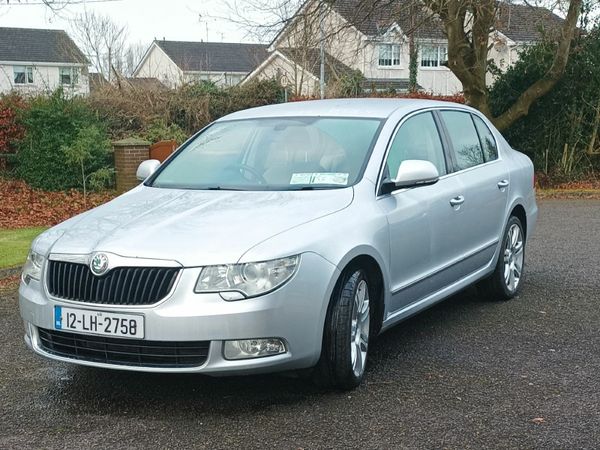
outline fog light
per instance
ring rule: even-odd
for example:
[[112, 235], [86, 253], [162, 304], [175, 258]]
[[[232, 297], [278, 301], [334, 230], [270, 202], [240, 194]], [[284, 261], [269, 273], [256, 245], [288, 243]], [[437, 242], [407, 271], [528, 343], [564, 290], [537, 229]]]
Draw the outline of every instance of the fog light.
[[283, 340], [276, 338], [261, 338], [257, 339], [250, 339], [242, 340], [226, 341], [224, 347], [224, 359], [233, 360], [255, 358], [280, 354], [286, 352], [286, 348]]

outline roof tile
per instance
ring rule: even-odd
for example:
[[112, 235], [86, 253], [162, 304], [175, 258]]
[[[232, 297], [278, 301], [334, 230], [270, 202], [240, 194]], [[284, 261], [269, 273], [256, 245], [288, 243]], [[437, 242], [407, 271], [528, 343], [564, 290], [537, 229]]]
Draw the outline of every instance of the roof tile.
[[[369, 36], [378, 36], [386, 32], [394, 23], [398, 23], [403, 32], [407, 33], [414, 28], [418, 38], [427, 39], [445, 39], [445, 34], [443, 24], [439, 19], [420, 10], [411, 17], [410, 10], [411, 0], [396, 0], [392, 2], [375, 0], [330, 0], [330, 6], [348, 21], [363, 33]], [[498, 13], [495, 28], [511, 39], [518, 42], [528, 42], [539, 40], [546, 35], [553, 36], [562, 26], [564, 20], [545, 8], [522, 4], [515, 4], [502, 1], [498, 3]]]
[[35, 29], [25, 28], [16, 28], [0, 27], [0, 61], [7, 61], [41, 63], [66, 63], [87, 64], [88, 61], [82, 52], [64, 30]]
[[158, 40], [154, 41], [175, 63], [181, 69], [185, 71], [243, 72], [250, 72], [267, 57], [267, 46], [258, 44], [225, 43], [203, 42], [173, 41]]

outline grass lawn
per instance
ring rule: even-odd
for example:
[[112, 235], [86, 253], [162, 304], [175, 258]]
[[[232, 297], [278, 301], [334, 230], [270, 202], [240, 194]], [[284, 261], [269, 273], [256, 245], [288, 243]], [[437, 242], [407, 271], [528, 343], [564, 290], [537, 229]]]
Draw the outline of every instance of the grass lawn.
[[19, 266], [23, 264], [26, 258], [32, 240], [39, 234], [47, 228], [45, 227], [33, 227], [35, 228], [12, 229], [0, 229], [0, 269], [4, 269]]

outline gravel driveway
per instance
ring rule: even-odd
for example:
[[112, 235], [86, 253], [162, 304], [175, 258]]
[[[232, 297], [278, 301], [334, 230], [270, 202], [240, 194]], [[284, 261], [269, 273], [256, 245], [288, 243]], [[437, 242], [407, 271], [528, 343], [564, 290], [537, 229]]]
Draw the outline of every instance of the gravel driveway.
[[404, 323], [380, 337], [373, 348], [364, 385], [349, 393], [323, 392], [300, 380], [274, 376], [214, 379], [200, 376], [176, 376], [96, 370], [45, 361], [33, 355], [24, 345], [15, 291], [0, 297], [0, 448], [241, 448], [318, 448], [322, 447], [381, 448], [599, 448], [600, 439], [600, 201], [541, 201], [538, 231], [529, 244], [527, 275], [521, 297], [500, 305], [479, 300], [472, 288]]

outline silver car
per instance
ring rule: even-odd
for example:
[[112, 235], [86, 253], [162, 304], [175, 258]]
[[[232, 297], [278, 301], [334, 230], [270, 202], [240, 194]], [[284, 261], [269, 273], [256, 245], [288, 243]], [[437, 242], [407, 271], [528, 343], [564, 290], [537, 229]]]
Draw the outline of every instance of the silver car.
[[217, 120], [187, 141], [162, 165], [152, 160], [143, 162], [138, 169], [139, 186], [108, 203], [51, 228], [34, 241], [22, 275], [19, 297], [27, 345], [39, 354], [52, 359], [95, 367], [168, 373], [193, 372], [214, 375], [290, 371], [309, 373], [322, 385], [352, 389], [363, 379], [370, 346], [376, 336], [412, 315], [477, 282], [484, 297], [504, 301], [516, 296], [523, 281], [525, 245], [534, 228], [537, 215], [532, 161], [513, 149], [480, 112], [458, 104], [420, 100], [357, 99], [316, 101], [275, 105], [240, 111]]

